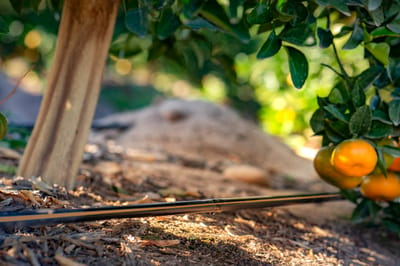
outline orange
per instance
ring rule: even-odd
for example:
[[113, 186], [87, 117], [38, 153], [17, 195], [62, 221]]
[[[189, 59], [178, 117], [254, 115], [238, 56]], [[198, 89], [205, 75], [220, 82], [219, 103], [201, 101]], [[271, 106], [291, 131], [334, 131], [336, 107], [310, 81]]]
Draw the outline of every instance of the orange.
[[386, 177], [382, 174], [377, 174], [366, 176], [363, 180], [361, 184], [360, 189], [362, 195], [370, 199], [375, 200], [391, 201], [400, 196], [400, 179], [396, 174], [392, 172], [388, 172]]
[[388, 168], [388, 170], [394, 171], [396, 172], [400, 172], [400, 157], [395, 157], [393, 161]]
[[[387, 169], [389, 169], [389, 167], [393, 162], [395, 158], [395, 157], [390, 154], [386, 152], [383, 152], [383, 159], [384, 167]], [[395, 143], [389, 138], [385, 138], [383, 139], [378, 141], [375, 143], [379, 146], [383, 146], [385, 145], [394, 147], [395, 145]], [[369, 174], [381, 174], [382, 172], [381, 168], [376, 165], [376, 166], [373, 172]]]
[[[395, 157], [392, 162], [393, 163], [389, 164], [388, 170], [394, 171], [396, 172], [400, 172], [400, 157]], [[396, 142], [394, 146], [399, 147], [399, 144]]]
[[350, 139], [344, 141], [337, 145], [332, 154], [331, 161], [332, 165], [341, 173], [347, 176], [356, 176], [361, 177], [365, 175], [369, 174], [374, 170], [378, 160], [378, 157], [374, 147], [367, 141], [360, 139]]
[[330, 147], [325, 147], [319, 150], [314, 159], [313, 164], [314, 162], [314, 167], [316, 171], [323, 180], [328, 183], [341, 189], [351, 189], [356, 187], [362, 182], [362, 177], [356, 177], [346, 176], [338, 172], [331, 163], [331, 157], [334, 147], [332, 146]]

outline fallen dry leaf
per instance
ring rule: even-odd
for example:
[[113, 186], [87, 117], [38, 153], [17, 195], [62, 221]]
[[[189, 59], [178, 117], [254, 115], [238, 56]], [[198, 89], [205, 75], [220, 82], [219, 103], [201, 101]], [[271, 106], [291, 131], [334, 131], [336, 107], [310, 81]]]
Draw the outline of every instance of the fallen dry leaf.
[[36, 206], [40, 206], [40, 203], [37, 201], [43, 202], [41, 198], [37, 196], [35, 196], [33, 191], [25, 190], [20, 190], [20, 193], [21, 197], [30, 201]]

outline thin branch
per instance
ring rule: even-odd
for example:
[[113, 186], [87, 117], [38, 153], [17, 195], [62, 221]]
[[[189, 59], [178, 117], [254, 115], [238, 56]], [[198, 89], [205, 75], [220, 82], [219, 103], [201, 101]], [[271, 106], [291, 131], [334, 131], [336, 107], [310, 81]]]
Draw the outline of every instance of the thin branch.
[[324, 63], [321, 63], [321, 65], [331, 70], [336, 74], [342, 78], [344, 79], [346, 78], [342, 75], [344, 74], [342, 74], [331, 66]]
[[22, 81], [27, 75], [28, 73], [32, 71], [33, 67], [30, 69], [20, 78], [19, 79], [16, 83], [13, 88], [8, 94], [6, 97], [0, 100], [0, 105], [4, 104], [7, 101], [15, 94], [19, 86]]
[[349, 79], [349, 77], [343, 66], [343, 65], [339, 57], [336, 46], [333, 41], [332, 44], [332, 45], [334, 52], [335, 57], [338, 64], [341, 72], [342, 74], [346, 79], [346, 82], [348, 77]]

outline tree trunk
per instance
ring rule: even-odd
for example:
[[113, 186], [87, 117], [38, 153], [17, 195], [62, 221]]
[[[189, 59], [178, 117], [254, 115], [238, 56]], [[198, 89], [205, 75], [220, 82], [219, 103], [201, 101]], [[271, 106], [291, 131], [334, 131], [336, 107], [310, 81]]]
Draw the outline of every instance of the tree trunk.
[[70, 189], [72, 188], [80, 165], [99, 95], [106, 60], [113, 31], [119, 4], [119, 0], [65, 0], [56, 48], [55, 58], [49, 77], [48, 84], [33, 132], [19, 166], [18, 175], [26, 177], [40, 176], [49, 183], [62, 185]]

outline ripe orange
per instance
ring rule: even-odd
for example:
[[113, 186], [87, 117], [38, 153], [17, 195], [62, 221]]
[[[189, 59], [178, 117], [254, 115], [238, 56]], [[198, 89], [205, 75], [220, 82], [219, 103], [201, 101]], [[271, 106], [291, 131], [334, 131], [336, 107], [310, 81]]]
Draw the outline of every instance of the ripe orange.
[[337, 171], [347, 176], [356, 176], [361, 177], [365, 175], [369, 174], [374, 170], [377, 163], [378, 157], [374, 147], [368, 142], [364, 140], [360, 139], [350, 139], [344, 141], [337, 145], [332, 154], [331, 161], [332, 165], [336, 168]]
[[391, 201], [400, 196], [400, 179], [396, 174], [392, 172], [388, 172], [386, 177], [382, 174], [377, 174], [366, 176], [363, 180], [361, 184], [360, 189], [362, 195], [373, 200]]
[[395, 157], [393, 161], [388, 168], [388, 170], [394, 171], [396, 172], [400, 172], [400, 157]]
[[334, 147], [333, 146], [329, 147], [325, 147], [319, 150], [315, 157], [313, 162], [315, 170], [324, 181], [328, 183], [341, 189], [351, 189], [356, 187], [362, 182], [362, 177], [357, 177], [347, 176], [342, 174], [337, 171], [331, 163], [331, 157]]
[[[390, 170], [396, 172], [400, 172], [400, 157], [395, 157], [391, 163], [392, 164], [389, 164], [388, 170]], [[398, 147], [400, 146], [399, 143], [396, 142], [394, 145], [394, 146]]]

